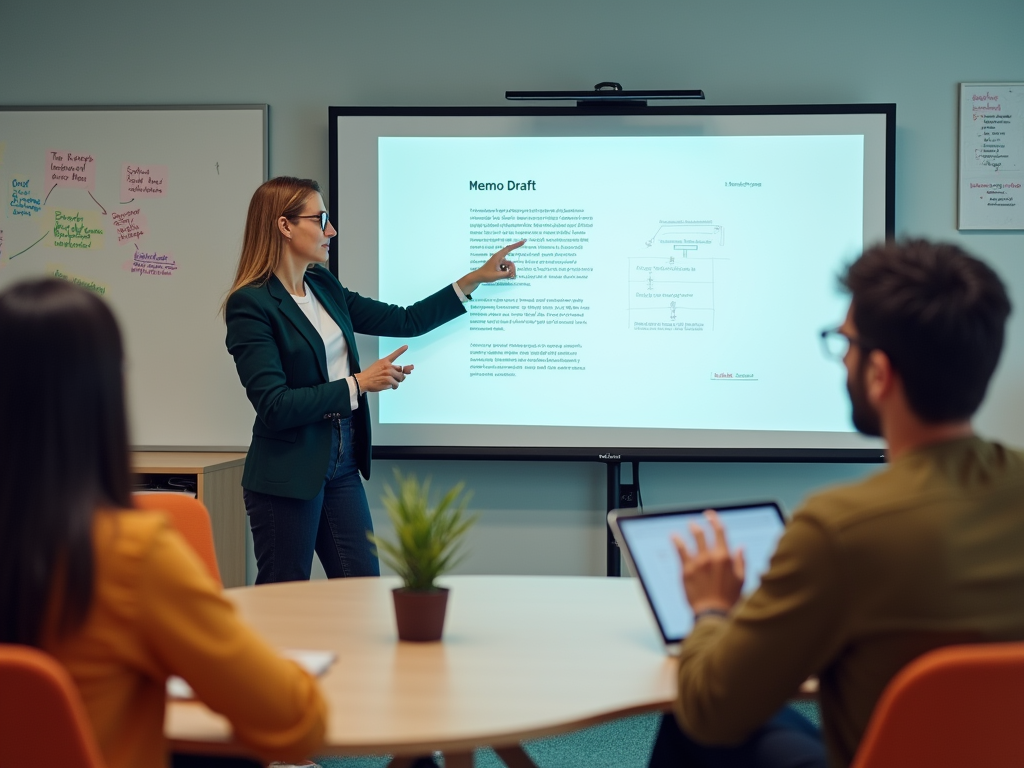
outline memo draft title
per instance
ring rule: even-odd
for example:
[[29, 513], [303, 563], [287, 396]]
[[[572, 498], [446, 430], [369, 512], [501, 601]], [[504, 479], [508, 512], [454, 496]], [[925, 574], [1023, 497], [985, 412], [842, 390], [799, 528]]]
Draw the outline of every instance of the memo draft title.
[[512, 180], [505, 182], [486, 182], [470, 180], [469, 185], [470, 191], [536, 191], [536, 180], [530, 180], [523, 182], [519, 182]]

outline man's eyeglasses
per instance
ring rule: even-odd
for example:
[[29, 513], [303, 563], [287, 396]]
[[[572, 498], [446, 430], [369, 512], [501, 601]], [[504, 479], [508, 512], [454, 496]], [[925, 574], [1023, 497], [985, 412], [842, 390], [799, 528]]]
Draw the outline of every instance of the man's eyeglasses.
[[843, 361], [847, 354], [851, 345], [859, 347], [864, 352], [868, 352], [876, 348], [857, 338], [848, 336], [838, 328], [820, 331], [820, 337], [823, 351], [826, 356], [837, 361]]
[[322, 232], [326, 232], [326, 227], [329, 222], [329, 214], [325, 211], [321, 211], [319, 214], [295, 216], [290, 218], [303, 219], [312, 219], [319, 220]]

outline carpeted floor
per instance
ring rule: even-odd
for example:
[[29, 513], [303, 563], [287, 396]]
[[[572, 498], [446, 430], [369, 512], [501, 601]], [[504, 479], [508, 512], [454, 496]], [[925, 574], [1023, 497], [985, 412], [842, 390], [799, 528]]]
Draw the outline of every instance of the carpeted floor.
[[[623, 719], [563, 735], [524, 743], [523, 748], [540, 768], [571, 768], [577, 766], [587, 766], [591, 768], [641, 768], [646, 765], [658, 725], [660, 715], [650, 714]], [[320, 758], [316, 760], [325, 768], [382, 768], [388, 764], [388, 756], [354, 758]], [[506, 768], [504, 764], [491, 749], [478, 749], [474, 755], [474, 768]], [[444, 762], [436, 758], [439, 764]]]
[[[590, 728], [554, 737], [524, 743], [523, 748], [540, 768], [644, 768], [647, 763], [658, 727], [660, 714], [647, 714], [614, 721]], [[318, 758], [322, 768], [384, 768], [390, 759], [386, 756], [352, 758]], [[474, 755], [474, 768], [505, 768], [504, 764], [491, 749], [478, 749]], [[819, 721], [817, 706], [812, 700], [791, 703], [802, 714], [817, 725]], [[442, 766], [444, 761], [438, 757], [437, 762]]]

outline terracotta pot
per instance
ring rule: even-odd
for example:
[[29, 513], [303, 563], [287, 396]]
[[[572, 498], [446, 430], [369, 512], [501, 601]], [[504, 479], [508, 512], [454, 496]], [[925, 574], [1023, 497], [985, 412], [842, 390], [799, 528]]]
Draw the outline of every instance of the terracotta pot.
[[445, 588], [437, 588], [425, 591], [397, 588], [392, 590], [393, 594], [399, 639], [405, 641], [428, 642], [439, 641], [442, 635], [449, 589]]

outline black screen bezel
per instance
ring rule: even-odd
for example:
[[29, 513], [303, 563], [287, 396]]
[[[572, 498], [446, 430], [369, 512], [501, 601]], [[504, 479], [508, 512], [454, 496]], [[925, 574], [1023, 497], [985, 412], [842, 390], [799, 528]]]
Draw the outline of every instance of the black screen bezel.
[[[896, 103], [869, 103], [863, 104], [674, 106], [627, 106], [599, 105], [552, 107], [543, 106], [459, 107], [332, 106], [328, 108], [329, 124], [329, 210], [332, 220], [338, 221], [338, 118], [344, 116], [440, 117], [461, 116], [568, 116], [647, 115], [771, 115], [881, 114], [885, 116], [885, 192], [884, 213], [886, 238], [893, 238], [895, 231]], [[628, 461], [769, 462], [853, 463], [881, 463], [886, 459], [883, 451], [876, 448], [797, 448], [625, 447], [603, 444], [589, 446], [485, 446], [373, 445], [372, 458], [387, 460], [501, 460], [594, 461], [608, 463]], [[338, 243], [336, 238], [330, 242], [329, 269], [338, 276]]]

